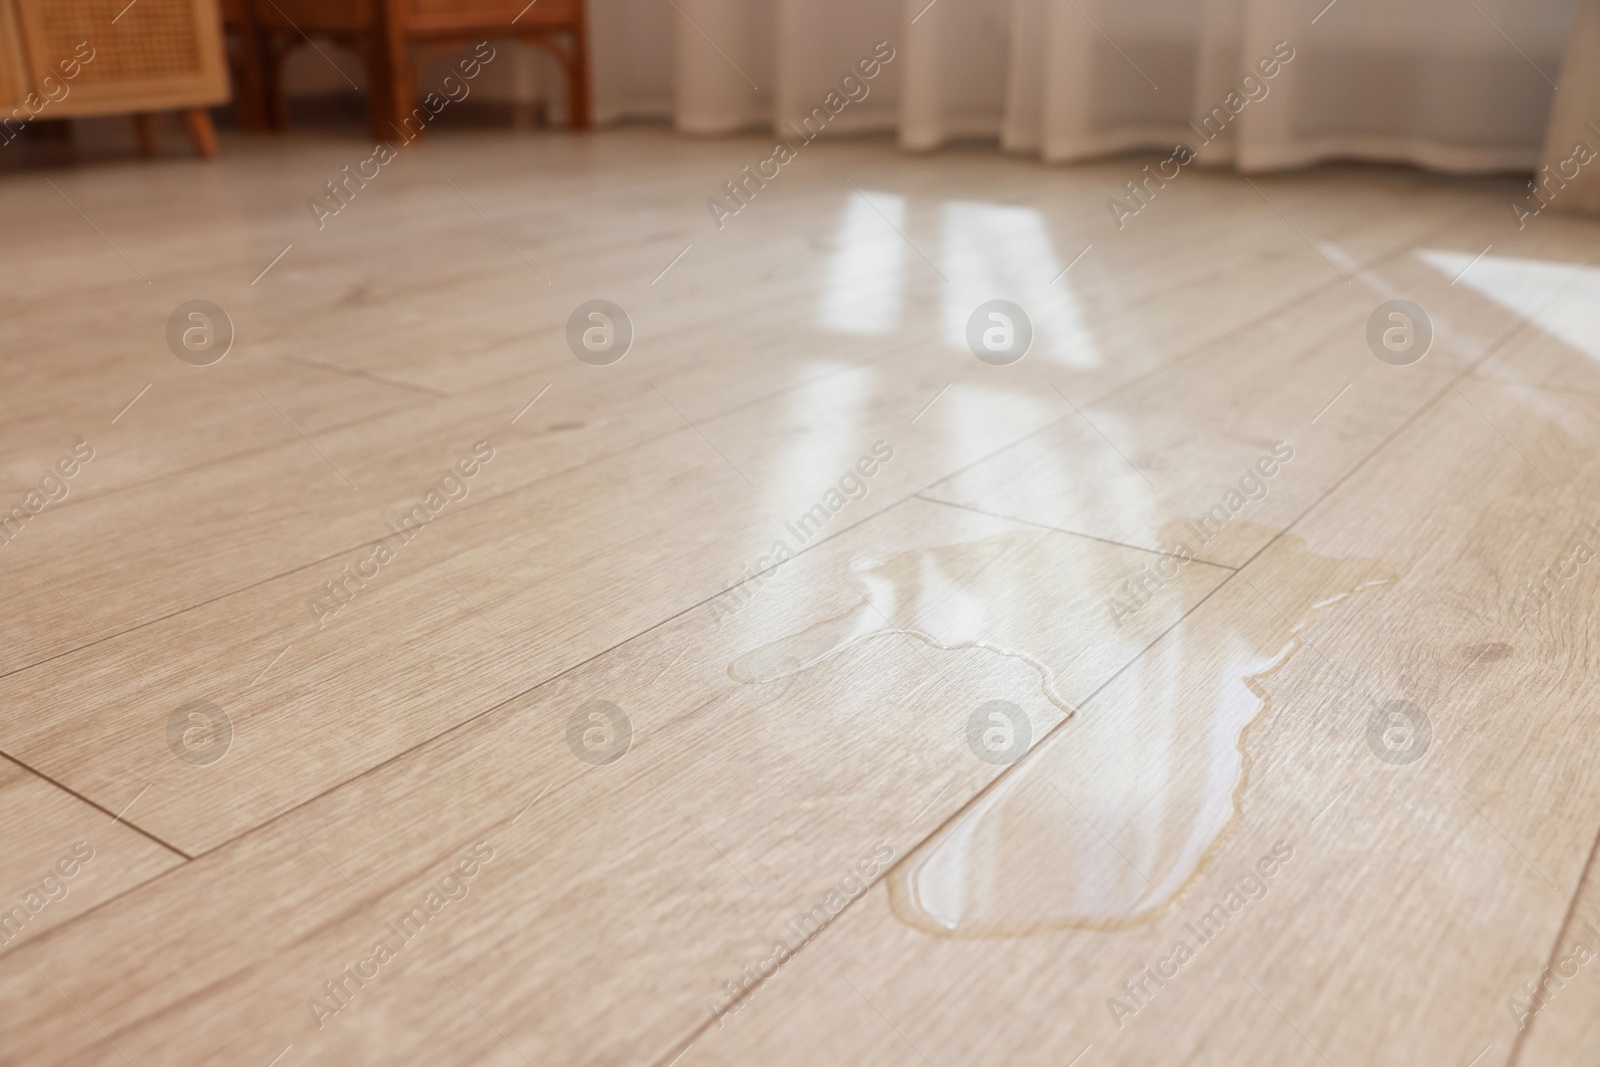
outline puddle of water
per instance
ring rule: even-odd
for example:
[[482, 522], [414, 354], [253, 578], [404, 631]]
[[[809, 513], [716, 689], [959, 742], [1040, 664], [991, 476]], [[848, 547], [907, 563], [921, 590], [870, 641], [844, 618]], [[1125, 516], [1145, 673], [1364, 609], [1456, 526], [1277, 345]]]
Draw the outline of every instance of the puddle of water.
[[[891, 905], [903, 921], [931, 933], [961, 937], [1014, 937], [1063, 927], [1115, 928], [1149, 920], [1166, 908], [1200, 872], [1238, 818], [1250, 771], [1244, 745], [1249, 729], [1274, 706], [1266, 683], [1304, 648], [1304, 634], [1325, 611], [1397, 576], [1378, 561], [1316, 556], [1296, 537], [1279, 541], [1279, 570], [1290, 580], [1273, 585], [1271, 609], [1245, 589], [1263, 611], [1284, 616], [1254, 633], [1174, 633], [1136, 665], [1130, 683], [1051, 733], [964, 812], [937, 832], [888, 877]], [[854, 562], [849, 577], [864, 599], [856, 608], [739, 657], [729, 668], [730, 677], [747, 684], [770, 683], [812, 670], [862, 642], [903, 634], [941, 650], [980, 649], [1023, 661], [1039, 673], [1045, 696], [1071, 718], [1073, 712], [1056, 689], [1055, 660], [1074, 644], [1060, 629], [1083, 616], [1087, 592], [1050, 586], [1059, 569], [1060, 534], [1030, 531]], [[1080, 640], [1117, 640], [1090, 632]]]
[[846, 578], [863, 599], [852, 609], [738, 657], [728, 668], [732, 679], [747, 684], [767, 684], [814, 668], [860, 644], [888, 637], [908, 637], [943, 652], [978, 649], [1025, 663], [1039, 674], [1044, 696], [1066, 715], [1073, 710], [1058, 689], [1056, 670], [1046, 661], [1045, 650], [1060, 645], [1062, 624], [1102, 609], [1102, 598], [1073, 584], [1054, 589], [1040, 583], [1039, 576], [1061, 572], [1063, 552], [1076, 549], [1071, 539], [1047, 530], [1013, 531], [973, 541], [854, 560]]

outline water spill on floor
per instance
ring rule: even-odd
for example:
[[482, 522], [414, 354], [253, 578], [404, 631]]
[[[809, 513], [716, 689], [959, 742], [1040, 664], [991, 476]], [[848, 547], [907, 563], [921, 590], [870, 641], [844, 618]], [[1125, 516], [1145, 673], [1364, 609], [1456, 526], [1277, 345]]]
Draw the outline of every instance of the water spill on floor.
[[[1244, 612], [1219, 611], [1171, 632], [1085, 709], [1053, 731], [889, 875], [890, 903], [903, 921], [933, 934], [963, 937], [1012, 937], [1066, 927], [1115, 928], [1148, 920], [1166, 908], [1200, 872], [1240, 815], [1248, 781], [1247, 734], [1274, 709], [1270, 680], [1305, 648], [1305, 633], [1327, 612], [1396, 577], [1376, 560], [1320, 557], [1290, 534], [1275, 545], [1271, 585], [1234, 590]], [[1047, 699], [1073, 716], [1055, 685], [1065, 645], [1059, 628], [1077, 621], [1083, 643], [1118, 639], [1082, 622], [1083, 589], [1054, 589], [1048, 552], [1058, 534], [1032, 531], [855, 562], [848, 577], [864, 598], [858, 607], [739, 657], [728, 669], [735, 681], [766, 684], [820, 667], [856, 644], [904, 634], [935, 649], [983, 649], [1025, 662], [1038, 672]]]
[[1044, 697], [1067, 715], [1072, 709], [1058, 688], [1056, 667], [1046, 662], [1043, 650], [1061, 643], [1057, 630], [1069, 620], [1099, 610], [1100, 601], [1076, 585], [1054, 589], [1037, 580], [1039, 575], [1060, 572], [1070, 539], [1044, 530], [1021, 530], [967, 542], [853, 560], [846, 579], [862, 599], [852, 609], [741, 656], [728, 668], [732, 679], [748, 684], [765, 684], [815, 668], [861, 644], [886, 638], [913, 639], [933, 649], [948, 651], [979, 649], [1023, 662], [1039, 674]]

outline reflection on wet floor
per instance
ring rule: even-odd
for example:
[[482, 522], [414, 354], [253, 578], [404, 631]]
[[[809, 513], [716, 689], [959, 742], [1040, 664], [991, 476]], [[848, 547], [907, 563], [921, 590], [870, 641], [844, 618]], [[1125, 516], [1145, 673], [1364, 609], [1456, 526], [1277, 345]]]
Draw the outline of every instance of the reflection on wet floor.
[[[764, 684], [823, 668], [850, 647], [887, 636], [906, 635], [937, 649], [980, 649], [1024, 662], [1038, 672], [1046, 698], [1071, 716], [889, 875], [891, 902], [903, 921], [934, 934], [1001, 938], [1066, 927], [1116, 927], [1142, 921], [1169, 905], [1201, 869], [1241, 810], [1249, 775], [1245, 734], [1274, 707], [1270, 680], [1303, 649], [1305, 633], [1324, 612], [1396, 576], [1375, 560], [1319, 557], [1291, 534], [1280, 539], [1275, 566], [1294, 571], [1296, 582], [1274, 584], [1276, 603], [1254, 602], [1269, 621], [1246, 634], [1185, 625], [1173, 631], [1121, 681], [1074, 713], [1057, 688], [1064, 650], [1073, 646], [1058, 630], [1083, 614], [1084, 590], [1049, 587], [1041, 576], [1061, 573], [1044, 562], [1060, 534], [1024, 530], [976, 541], [854, 561], [848, 578], [863, 596], [857, 607], [741, 656], [728, 669], [735, 681]], [[1105, 638], [1085, 631], [1082, 643]]]
[[[1267, 644], [1243, 634], [1209, 635], [1182, 649], [1175, 665], [1158, 654], [1136, 666], [1131, 685], [1111, 688], [1047, 738], [890, 876], [891, 902], [902, 920], [931, 932], [960, 936], [1015, 936], [1062, 927], [1115, 927], [1145, 920], [1172, 902], [1201, 869], [1241, 810], [1249, 774], [1245, 733], [1274, 706], [1269, 682], [1304, 646], [1304, 635], [1323, 612], [1364, 591], [1396, 580], [1392, 570], [1370, 559], [1331, 559], [1315, 555], [1297, 538], [1285, 536], [1280, 564], [1300, 572], [1299, 600], [1260, 608], [1283, 616]], [[1169, 643], [1194, 640], [1186, 626], [1167, 636]]]
[[[1045, 697], [1065, 714], [1072, 710], [1057, 686], [1056, 668], [1026, 646], [1059, 643], [1052, 633], [1067, 619], [1096, 605], [1093, 596], [1074, 586], [1052, 588], [1039, 581], [1039, 575], [1063, 573], [1059, 565], [1062, 547], [1072, 542], [1059, 533], [1022, 529], [969, 542], [899, 552], [885, 557], [855, 558], [846, 579], [863, 598], [854, 608], [740, 656], [729, 668], [730, 677], [747, 684], [767, 684], [793, 673], [816, 668], [863, 641], [905, 635], [941, 650], [981, 649], [1024, 662], [1039, 673]], [[780, 665], [791, 661], [799, 664], [785, 669]]]

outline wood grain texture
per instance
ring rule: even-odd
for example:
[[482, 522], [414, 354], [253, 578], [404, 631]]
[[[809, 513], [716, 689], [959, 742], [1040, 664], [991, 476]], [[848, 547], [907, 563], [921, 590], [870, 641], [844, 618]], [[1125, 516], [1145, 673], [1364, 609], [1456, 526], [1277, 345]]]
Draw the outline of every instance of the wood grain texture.
[[141, 799], [136, 793], [125, 798], [115, 811], [101, 811], [15, 762], [0, 760], [0, 832], [4, 833], [5, 864], [0, 881], [0, 953], [5, 953], [183, 862], [184, 857], [128, 825], [124, 814]]
[[[1570, 1064], [1593, 1050], [1594, 961], [1519, 1021], [1508, 1007], [1596, 926], [1595, 556], [1600, 547], [1594, 223], [1545, 216], [1519, 233], [1503, 209], [1517, 183], [1350, 168], [1257, 179], [1185, 174], [1120, 231], [1104, 211], [1132, 161], [1052, 169], [971, 149], [909, 158], [876, 141], [820, 142], [719, 231], [703, 204], [764, 142], [691, 142], [648, 130], [534, 138], [441, 131], [401, 154], [319, 229], [304, 201], [370, 147], [337, 137], [231, 144], [218, 162], [0, 179], [15, 256], [0, 264], [0, 486], [10, 509], [81, 439], [96, 453], [0, 550], [0, 753], [7, 755], [4, 889], [35, 884], [57, 841], [87, 839], [137, 796], [87, 870], [107, 878], [0, 955], [0, 1061], [24, 1063], [853, 1064]], [[962, 338], [968, 313], [998, 291], [1022, 302], [1039, 327], [1029, 356], [1007, 368], [976, 361]], [[597, 295], [623, 305], [637, 329], [633, 350], [609, 368], [579, 363], [565, 341], [572, 310]], [[204, 369], [177, 361], [163, 336], [174, 307], [200, 297], [224, 306], [237, 333], [227, 358]], [[1422, 305], [1435, 337], [1421, 362], [1389, 366], [1368, 347], [1368, 321], [1394, 297]]]
[[[1306, 636], [1318, 654], [1301, 653], [1274, 687], [1276, 711], [1248, 741], [1258, 762], [1237, 831], [1164, 921], [1110, 934], [1081, 929], [981, 941], [929, 938], [894, 915], [881, 888], [794, 966], [795, 975], [752, 999], [747, 1016], [701, 1038], [684, 1062], [784, 1061], [799, 1046], [843, 1062], [918, 1062], [917, 1049], [962, 1060], [1055, 1063], [1091, 1046], [1098, 1062], [1341, 1062], [1408, 1063], [1430, 1052], [1449, 1060], [1509, 1063], [1516, 1032], [1503, 1006], [1555, 945], [1568, 952], [1567, 910], [1600, 827], [1590, 813], [1600, 778], [1591, 752], [1572, 748], [1595, 698], [1585, 671], [1550, 667], [1586, 661], [1597, 638], [1585, 603], [1591, 571], [1520, 630], [1510, 605], [1519, 585], [1585, 537], [1598, 409], [1567, 396], [1560, 429], [1512, 391], [1475, 385], [1438, 403], [1295, 528], [1320, 556], [1384, 559], [1399, 579], [1329, 612]], [[1215, 674], [1247, 671], [1229, 635], [1289, 624], [1280, 612], [1310, 575], [1287, 540], [1277, 540], [1140, 661], [1150, 677], [1143, 695], [1138, 672], [1123, 675], [1063, 728], [1063, 738], [1144, 699], [1168, 704], [1172, 678], [1186, 679], [1175, 702], [1180, 709], [1212, 702]], [[1194, 935], [1188, 930], [1281, 839], [1296, 852], [1260, 900], [1245, 906], [1216, 938], [1141, 1003], [1122, 988]], [[1415, 701], [1432, 720], [1432, 743], [1421, 762], [1397, 767], [1375, 759], [1366, 735], [1372, 711], [1393, 698]], [[1544, 459], [1558, 485], [1550, 488], [1505, 439]], [[1063, 764], [1059, 785], [1081, 789], [1095, 777]], [[1507, 434], [1503, 439], [1466, 400], [1468, 396]], [[821, 1048], [799, 1036], [827, 1031]], [[1113, 997], [1136, 1012], [1111, 1011]], [[1137, 839], [1119, 842], [1134, 857]]]
[[[1015, 606], [991, 599], [1019, 624], [1045, 611], [1062, 625], [1033, 651], [1056, 670], [1062, 695], [1073, 705], [1113, 674], [1227, 572], [1198, 565], [1124, 628], [1103, 612], [1103, 592], [1147, 554], [912, 500], [803, 554], [731, 617], [699, 607], [212, 853], [147, 893], [107, 910], [105, 921], [146, 931], [151, 940], [127, 951], [175, 962], [171, 980], [139, 994], [80, 972], [62, 989], [127, 1051], [159, 1056], [179, 1032], [207, 1055], [244, 1055], [269, 1033], [328, 1063], [360, 1054], [377, 1026], [404, 1046], [463, 1063], [498, 1054], [493, 1030], [478, 1023], [437, 975], [449, 977], [492, 1019], [519, 1003], [549, 1006], [508, 1033], [526, 1056], [615, 1058], [669, 1045], [725, 977], [734, 977], [782, 923], [898, 826], [933, 826], [999, 769], [972, 758], [962, 732], [974, 705], [997, 696], [1016, 700], [1040, 732], [1063, 716], [1043, 695], [1035, 669], [981, 650], [939, 652], [890, 635], [843, 654], [850, 671], [814, 670], [784, 686], [739, 684], [727, 674], [730, 661], [860, 602], [844, 575], [864, 551], [941, 552], [954, 545], [1020, 538], [1019, 556], [984, 552], [949, 576], [976, 590], [1019, 589]], [[494, 844], [498, 857], [461, 905], [462, 924], [400, 956], [398, 971], [319, 1030], [304, 1002], [390, 919], [478, 838]], [[572, 711], [596, 696], [616, 702], [632, 714], [635, 750], [612, 766], [590, 767], [574, 758], [565, 734]], [[48, 1000], [35, 998], [33, 968], [77, 951], [59, 942], [7, 973], [25, 1014], [42, 1013], [24, 1032], [96, 1054]], [[276, 868], [294, 882], [256, 922], [225, 904]], [[596, 1027], [590, 982], [623, 982], [647, 1007]], [[507, 924], [526, 931], [509, 970], [479, 971], [472, 958], [498, 944]], [[1044, 603], [1024, 591], [1037, 564], [1075, 579]], [[967, 609], [959, 598], [932, 597], [918, 616], [926, 626], [959, 621]], [[560, 913], [578, 903], [616, 922], [572, 924]], [[655, 922], [669, 920], [677, 932], [661, 940]], [[193, 915], [194, 896], [216, 903]]]

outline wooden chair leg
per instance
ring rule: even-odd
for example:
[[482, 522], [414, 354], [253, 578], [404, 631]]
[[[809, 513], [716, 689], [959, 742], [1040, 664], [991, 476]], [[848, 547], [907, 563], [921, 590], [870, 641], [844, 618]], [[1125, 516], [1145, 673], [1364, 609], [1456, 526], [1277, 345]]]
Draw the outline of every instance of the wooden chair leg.
[[138, 112], [131, 116], [140, 153], [146, 157], [156, 157], [159, 153], [159, 139], [155, 123], [155, 116], [148, 112]]
[[197, 156], [203, 159], [209, 159], [215, 156], [218, 150], [215, 129], [208, 110], [201, 108], [191, 108], [184, 111], [186, 128], [190, 142]]

